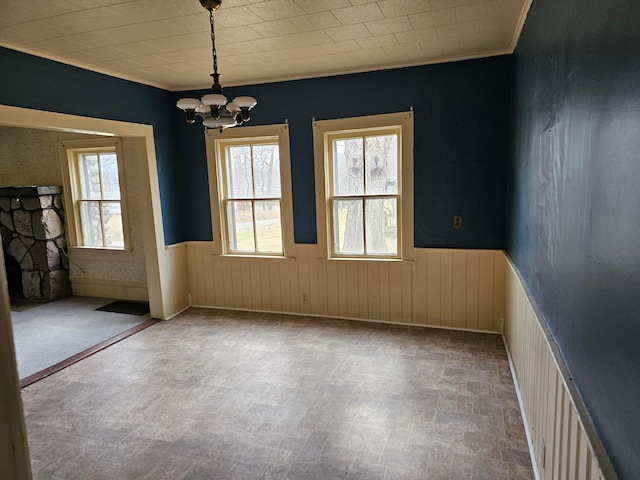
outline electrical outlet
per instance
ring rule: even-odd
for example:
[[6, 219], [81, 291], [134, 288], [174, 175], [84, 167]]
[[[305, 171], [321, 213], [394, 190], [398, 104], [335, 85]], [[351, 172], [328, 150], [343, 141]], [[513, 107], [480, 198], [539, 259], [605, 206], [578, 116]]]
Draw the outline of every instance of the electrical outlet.
[[453, 228], [455, 228], [457, 229], [462, 227], [462, 216], [458, 215], [457, 215], [453, 217]]
[[305, 304], [309, 304], [309, 294], [305, 292], [306, 293], [302, 293], [302, 303]]

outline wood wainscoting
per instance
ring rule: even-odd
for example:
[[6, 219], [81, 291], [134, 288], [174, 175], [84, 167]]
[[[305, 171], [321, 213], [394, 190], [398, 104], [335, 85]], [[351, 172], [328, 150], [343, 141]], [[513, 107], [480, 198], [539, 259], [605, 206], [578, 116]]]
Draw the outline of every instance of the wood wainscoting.
[[506, 271], [505, 308], [505, 329], [504, 334], [521, 403], [521, 408], [532, 452], [532, 459], [540, 479], [571, 479], [584, 480], [615, 479], [616, 475], [590, 421], [555, 343], [528, 295], [519, 274], [509, 260], [505, 257]]
[[504, 315], [504, 279], [506, 265], [501, 250], [416, 249], [414, 261], [391, 260], [328, 260], [319, 258], [317, 245], [296, 244], [296, 258], [266, 258], [213, 255], [211, 244], [207, 242], [188, 242], [186, 252], [190, 305], [324, 316], [403, 324], [410, 324], [499, 333]]

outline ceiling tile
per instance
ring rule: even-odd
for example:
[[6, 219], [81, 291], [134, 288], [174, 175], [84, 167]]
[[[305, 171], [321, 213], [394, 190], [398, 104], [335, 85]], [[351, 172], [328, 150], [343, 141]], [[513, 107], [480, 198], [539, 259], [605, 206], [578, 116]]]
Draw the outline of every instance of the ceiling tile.
[[[216, 30], [216, 44], [237, 43], [246, 41], [257, 40], [263, 38], [261, 35], [250, 28], [245, 28], [241, 29], [237, 28], [225, 28], [227, 29]], [[203, 34], [207, 44], [210, 45], [211, 40], [208, 32]]]
[[264, 52], [259, 55], [264, 61], [271, 62], [282, 60], [302, 59], [322, 56], [324, 52], [319, 46], [308, 46], [304, 47], [298, 47], [276, 52]]
[[154, 39], [149, 34], [139, 29], [133, 28], [130, 26], [123, 26], [119, 27], [113, 27], [100, 30], [100, 33], [116, 40], [122, 43], [127, 43], [139, 41], [144, 41]]
[[443, 55], [448, 56], [460, 56], [460, 43], [458, 37], [449, 37], [451, 38], [440, 39], [439, 44], [442, 49]]
[[163, 64], [159, 64], [161, 65], [156, 65], [148, 66], [141, 68], [139, 68], [136, 70], [153, 74], [163, 74], [177, 71], [170, 66]]
[[136, 56], [147, 55], [156, 53], [160, 53], [163, 51], [151, 42], [138, 42], [134, 43], [130, 43], [117, 45], [112, 47], [122, 52], [128, 56]]
[[94, 56], [100, 60], [111, 60], [116, 59], [123, 58], [127, 55], [125, 53], [113, 47], [106, 46], [108, 47], [101, 47], [90, 49], [84, 50], [84, 52], [90, 55]]
[[284, 36], [262, 39], [250, 42], [261, 51], [283, 50], [296, 47], [310, 45], [314, 45], [331, 42], [331, 38], [323, 31], [316, 31], [314, 32], [310, 32]]
[[17, 31], [11, 30], [7, 28], [0, 28], [0, 43], [4, 43], [5, 45], [10, 46], [19, 47], [33, 41], [33, 39], [29, 32], [23, 31]]
[[307, 31], [337, 27], [341, 25], [334, 15], [330, 12], [321, 12], [292, 18], [288, 20], [298, 27], [303, 31]]
[[199, 58], [197, 54], [190, 50], [181, 50], [181, 51], [163, 52], [155, 55], [167, 62], [165, 63], [172, 64], [182, 62], [189, 60], [198, 60]]
[[380, 0], [350, 0], [351, 4], [355, 5], [359, 5], [371, 3], [376, 3]]
[[380, 65], [384, 64], [389, 58], [382, 48], [377, 48], [375, 49], [361, 50], [357, 52], [352, 52], [348, 53], [352, 60], [354, 66], [372, 68], [376, 68]]
[[369, 37], [356, 40], [356, 42], [360, 45], [362, 49], [369, 49], [383, 47], [387, 46], [398, 45], [396, 38], [392, 33], [387, 35], [377, 36], [373, 37]]
[[378, 2], [378, 4], [386, 18], [390, 18], [431, 11], [431, 8], [428, 1], [424, 0], [386, 0]]
[[144, 55], [140, 56], [130, 57], [128, 59], [133, 62], [140, 66], [148, 66], [161, 65], [167, 62], [162, 58], [155, 55]]
[[333, 42], [321, 45], [320, 47], [327, 53], [331, 55], [335, 54], [340, 53], [348, 52], [358, 50], [362, 47], [354, 40], [344, 40], [346, 41]]
[[435, 26], [452, 24], [456, 23], [456, 13], [455, 9], [451, 8], [450, 9], [446, 9], [411, 15], [409, 17], [412, 24], [415, 29]]
[[302, 15], [306, 12], [301, 8], [292, 0], [269, 0], [259, 3], [253, 4], [248, 7], [251, 11], [265, 21], [270, 21]]
[[339, 41], [362, 38], [372, 36], [364, 24], [356, 24], [354, 25], [344, 26], [325, 30], [328, 35], [335, 41]]
[[478, 2], [482, 0], [430, 0], [430, 3], [432, 10], [435, 10], [460, 6], [480, 3]]
[[279, 20], [259, 23], [248, 27], [258, 33], [262, 38], [269, 37], [274, 37], [280, 35], [286, 35], [298, 33], [305, 30], [304, 29], [296, 25], [289, 19]]
[[102, 6], [115, 4], [126, 3], [127, 1], [132, 2], [136, 0], [66, 0], [70, 3], [82, 9], [97, 8]]
[[41, 19], [49, 18], [71, 12], [81, 10], [81, 7], [66, 0], [54, 0], [39, 2], [36, 7], [33, 1], [14, 0], [12, 1], [3, 0], [0, 4], [0, 26], [5, 26], [19, 24]]
[[214, 13], [214, 22], [217, 30], [218, 26], [224, 28], [229, 28], [245, 26], [259, 23], [263, 20], [248, 9], [249, 8], [243, 6], [243, 7], [228, 8], [219, 10]]
[[240, 65], [253, 65], [262, 63], [266, 61], [266, 58], [261, 53], [260, 55], [254, 54], [245, 54], [241, 55], [229, 55], [224, 57], [224, 64], [220, 64], [220, 73], [224, 73], [222, 67], [226, 69], [233, 70]]
[[49, 39], [41, 42], [37, 42], [30, 45], [33, 48], [38, 48], [42, 47], [54, 52], [60, 53], [75, 52], [88, 49], [88, 47], [79, 43], [70, 40], [65, 37], [58, 37], [60, 38]]
[[106, 69], [110, 70], [123, 71], [127, 71], [132, 69], [139, 68], [139, 65], [125, 58], [121, 59], [117, 59], [113, 60], [103, 61], [99, 63], [100, 67]]
[[412, 26], [407, 16], [397, 17], [383, 20], [367, 22], [365, 24], [373, 36], [374, 35], [381, 35], [412, 30]]
[[342, 25], [348, 25], [365, 22], [383, 19], [385, 18], [377, 4], [367, 4], [363, 5], [334, 10], [333, 15], [339, 20]]
[[89, 48], [93, 48], [98, 47], [114, 45], [120, 43], [124, 43], [119, 39], [115, 39], [101, 31], [90, 31], [92, 32], [87, 32], [65, 36], [66, 39], [72, 41], [82, 44]]
[[394, 45], [384, 46], [383, 49], [390, 59], [397, 62], [406, 61], [413, 62], [432, 57], [427, 57], [419, 44], [406, 44], [404, 45]]
[[505, 16], [512, 18], [512, 17], [519, 18], [524, 14], [523, 9], [523, 0], [506, 0], [505, 12]]
[[442, 47], [440, 45], [439, 41], [435, 40], [437, 41], [421, 42], [419, 44], [423, 53], [425, 59], [434, 60], [442, 59], [443, 57]]
[[504, 15], [506, 5], [505, 0], [495, 0], [488, 2], [463, 6], [456, 8], [457, 18], [459, 22], [465, 22], [490, 18], [501, 17]]
[[65, 59], [68, 59], [70, 62], [75, 63], [84, 64], [94, 66], [100, 61], [96, 56], [88, 54], [84, 51], [80, 51], [78, 52], [72, 52], [65, 54]]
[[351, 6], [350, 0], [326, 0], [322, 1], [314, 0], [294, 0], [306, 13], [314, 13], [332, 10]]
[[[208, 46], [210, 51], [211, 42], [210, 37], [205, 35], [203, 40], [201, 42], [198, 36], [193, 37], [188, 35], [186, 36], [175, 36], [163, 38], [155, 38], [140, 42], [133, 42], [135, 43], [139, 43], [143, 45], [147, 44], [151, 45], [160, 51], [171, 51], [180, 50], [188, 48], [199, 48]], [[115, 45], [115, 48], [120, 48], [120, 45]]]
[[[259, 55], [263, 52], [257, 52], [255, 46], [252, 42], [248, 41], [246, 42], [233, 43], [222, 45], [217, 48], [219, 56], [228, 55], [236, 55], [255, 54]], [[203, 47], [202, 51], [207, 53], [205, 54], [211, 58], [211, 48], [209, 45], [205, 50]]]
[[433, 41], [438, 39], [437, 32], [435, 27], [428, 28], [406, 32], [398, 33], [394, 34], [399, 43], [416, 43], [426, 41]]
[[26, 43], [35, 42], [52, 38], [56, 38], [64, 36], [69, 33], [49, 20], [45, 19], [11, 26], [1, 28], [1, 31], [20, 36], [25, 33], [31, 41]]
[[476, 37], [479, 33], [479, 23], [476, 21], [470, 22], [448, 25], [441, 25], [436, 28], [437, 34], [440, 39], [451, 37], [455, 37], [459, 38], [466, 37]]

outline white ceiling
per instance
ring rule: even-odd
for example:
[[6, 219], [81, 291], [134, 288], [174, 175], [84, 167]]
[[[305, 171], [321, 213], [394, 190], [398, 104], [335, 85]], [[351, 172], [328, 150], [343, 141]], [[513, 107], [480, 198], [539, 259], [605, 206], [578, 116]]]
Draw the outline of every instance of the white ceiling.
[[[239, 85], [433, 63], [509, 53], [514, 49], [531, 0], [223, 0], [223, 6], [214, 13], [219, 70], [223, 86]], [[212, 62], [208, 12], [195, 0], [0, 0], [0, 45], [119, 77], [172, 90], [203, 88], [211, 85]]]

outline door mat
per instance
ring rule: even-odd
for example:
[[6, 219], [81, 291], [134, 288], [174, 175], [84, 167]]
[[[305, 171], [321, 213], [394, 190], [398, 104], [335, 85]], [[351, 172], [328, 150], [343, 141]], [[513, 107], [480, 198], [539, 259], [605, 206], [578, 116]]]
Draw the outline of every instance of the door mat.
[[120, 301], [116, 301], [101, 307], [94, 309], [97, 311], [102, 311], [107, 312], [127, 314], [134, 315], [144, 315], [150, 312], [149, 302]]

